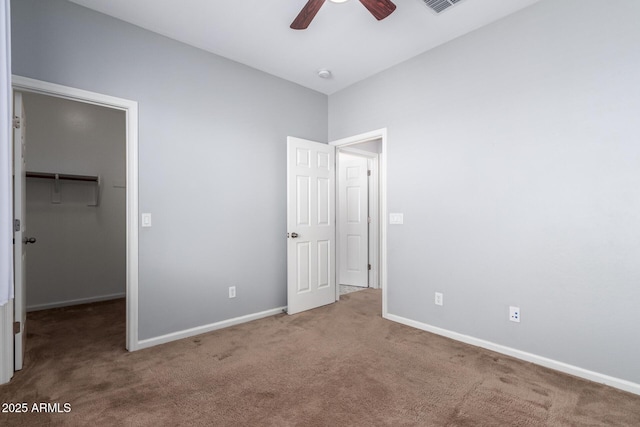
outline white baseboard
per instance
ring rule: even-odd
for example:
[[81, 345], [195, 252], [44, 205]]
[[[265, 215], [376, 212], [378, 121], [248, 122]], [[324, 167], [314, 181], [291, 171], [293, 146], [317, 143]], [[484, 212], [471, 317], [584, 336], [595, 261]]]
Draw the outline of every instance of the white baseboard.
[[123, 292], [114, 294], [91, 297], [71, 300], [59, 301], [50, 303], [30, 305], [26, 307], [28, 313], [29, 312], [36, 311], [69, 306], [92, 303], [97, 302], [106, 301], [116, 299], [125, 298], [127, 294]]
[[172, 333], [152, 338], [139, 341], [136, 350], [147, 348], [173, 341], [198, 335], [209, 332], [259, 319], [279, 314], [281, 314], [287, 307], [280, 307], [260, 312], [238, 317], [210, 324]]
[[472, 345], [490, 350], [555, 370], [586, 379], [595, 382], [600, 383], [632, 393], [640, 395], [640, 384], [602, 374], [541, 356], [519, 350], [448, 330], [437, 327], [388, 313], [384, 313], [383, 317], [389, 320], [449, 338]]

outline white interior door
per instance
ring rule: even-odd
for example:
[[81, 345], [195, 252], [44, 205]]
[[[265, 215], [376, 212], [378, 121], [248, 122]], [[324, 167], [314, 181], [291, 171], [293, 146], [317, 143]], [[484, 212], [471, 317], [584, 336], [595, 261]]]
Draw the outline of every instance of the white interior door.
[[287, 142], [287, 259], [288, 313], [293, 314], [335, 302], [336, 295], [335, 272], [335, 147], [328, 145], [296, 138], [288, 137]]
[[368, 287], [369, 266], [368, 219], [368, 158], [346, 153], [339, 153], [338, 164], [338, 171], [339, 235], [339, 283], [345, 285]]
[[20, 327], [14, 338], [14, 367], [16, 371], [22, 369], [26, 342], [26, 245], [31, 241], [26, 238], [26, 164], [25, 160], [26, 148], [26, 118], [21, 93], [15, 91], [14, 96], [14, 198], [14, 296], [14, 321], [19, 323]]

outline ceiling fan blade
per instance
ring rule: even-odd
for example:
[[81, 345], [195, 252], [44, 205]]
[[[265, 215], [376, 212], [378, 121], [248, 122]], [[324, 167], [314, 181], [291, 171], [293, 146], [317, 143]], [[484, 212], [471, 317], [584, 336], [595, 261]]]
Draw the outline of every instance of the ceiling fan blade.
[[290, 27], [291, 29], [300, 30], [306, 29], [309, 25], [323, 4], [324, 4], [325, 0], [309, 0], [292, 23]]
[[381, 20], [385, 18], [391, 14], [396, 8], [395, 4], [389, 0], [359, 0], [369, 11], [377, 20]]

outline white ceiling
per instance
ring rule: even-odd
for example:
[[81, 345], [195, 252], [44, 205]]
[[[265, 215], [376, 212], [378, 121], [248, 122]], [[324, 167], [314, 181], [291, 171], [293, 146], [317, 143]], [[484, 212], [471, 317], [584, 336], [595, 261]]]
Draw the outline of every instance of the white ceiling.
[[[410, 58], [539, 1], [535, 0], [465, 0], [436, 16], [421, 0], [393, 0], [398, 8], [385, 20], [377, 21], [358, 0], [351, 0], [341, 4], [325, 2], [308, 29], [300, 31], [289, 29], [290, 24], [308, 0], [69, 0], [76, 3], [163, 35], [222, 56], [326, 94], [330, 94]], [[332, 79], [320, 79], [316, 73], [321, 69], [330, 69], [333, 75]]]

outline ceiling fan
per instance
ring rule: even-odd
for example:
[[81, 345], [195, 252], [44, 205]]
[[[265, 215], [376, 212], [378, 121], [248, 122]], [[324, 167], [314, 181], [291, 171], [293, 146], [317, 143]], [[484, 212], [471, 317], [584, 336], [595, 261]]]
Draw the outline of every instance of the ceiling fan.
[[[307, 28], [321, 7], [325, 2], [325, 0], [308, 0], [308, 1], [291, 25], [290, 28], [297, 30], [302, 30]], [[387, 17], [396, 9], [396, 5], [391, 0], [359, 0], [377, 20], [381, 20]], [[347, 0], [329, 0], [336, 3], [341, 3]]]

